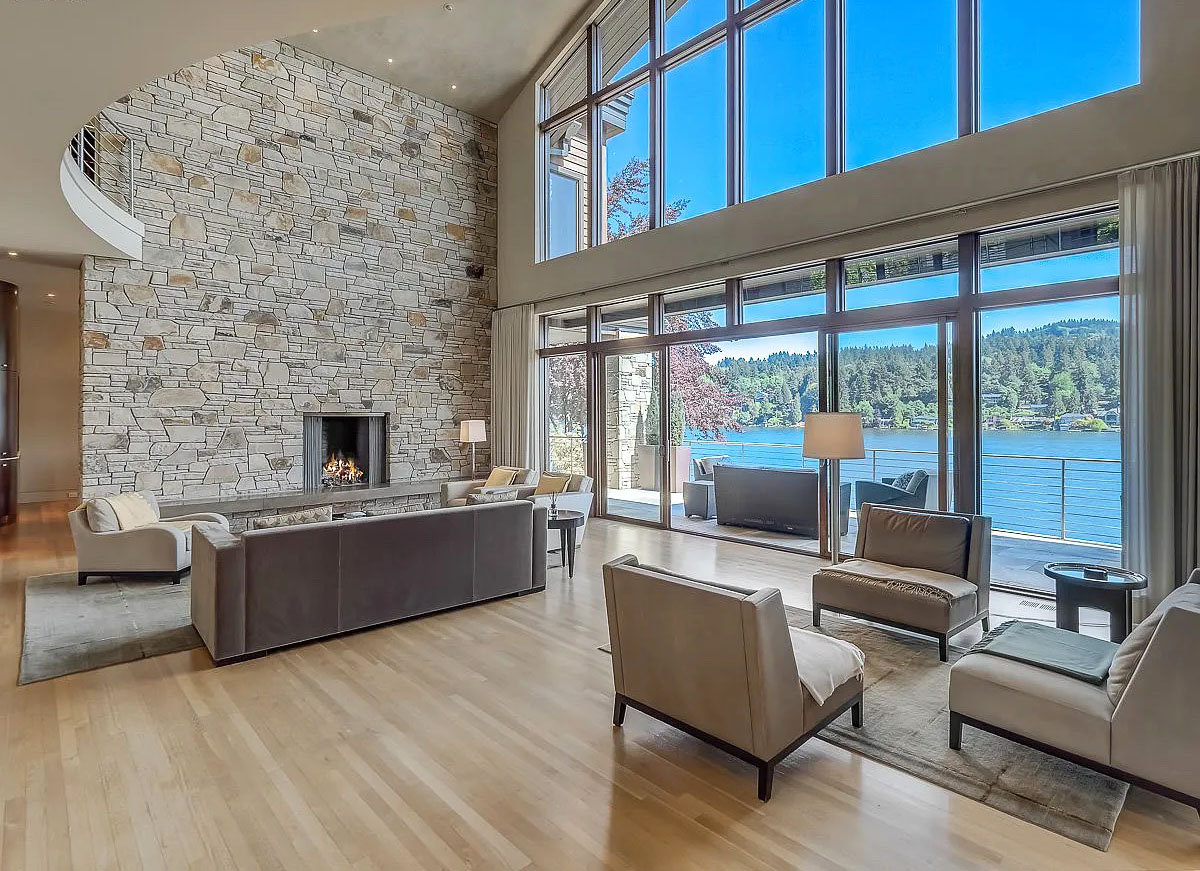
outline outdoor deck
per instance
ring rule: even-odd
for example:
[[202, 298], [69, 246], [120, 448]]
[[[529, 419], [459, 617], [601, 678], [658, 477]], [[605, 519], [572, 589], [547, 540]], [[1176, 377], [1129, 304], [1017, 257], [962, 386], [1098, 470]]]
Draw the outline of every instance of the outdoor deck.
[[[1120, 566], [1121, 552], [1116, 547], [996, 530], [993, 536], [992, 582], [997, 584], [1053, 594], [1054, 584], [1043, 572], [1044, 564], [1054, 561], [1074, 561]], [[671, 527], [676, 530], [764, 544], [810, 554], [817, 553], [818, 544], [815, 540], [788, 534], [719, 524], [715, 521], [683, 516], [682, 495], [672, 494]], [[657, 492], [628, 489], [610, 492], [608, 506], [609, 516], [659, 522]], [[851, 511], [848, 535], [843, 536], [842, 549], [844, 553], [853, 552], [858, 520]]]

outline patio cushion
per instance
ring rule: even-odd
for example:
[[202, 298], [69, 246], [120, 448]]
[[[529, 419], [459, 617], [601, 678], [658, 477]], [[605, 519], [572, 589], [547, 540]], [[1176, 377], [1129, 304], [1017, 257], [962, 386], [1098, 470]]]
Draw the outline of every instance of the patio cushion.
[[[973, 655], [964, 657], [950, 669], [949, 706], [952, 711], [1104, 764], [1110, 764], [1110, 724], [1114, 708], [1103, 686], [1090, 684], [1049, 670], [999, 657]], [[970, 749], [964, 741], [964, 750]]]

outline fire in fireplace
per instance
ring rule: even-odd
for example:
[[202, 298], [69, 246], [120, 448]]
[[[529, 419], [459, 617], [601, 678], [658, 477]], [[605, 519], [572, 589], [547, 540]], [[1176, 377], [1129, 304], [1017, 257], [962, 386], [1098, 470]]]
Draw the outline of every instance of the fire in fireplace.
[[306, 489], [378, 486], [386, 481], [386, 415], [308, 414], [304, 421], [304, 481]]

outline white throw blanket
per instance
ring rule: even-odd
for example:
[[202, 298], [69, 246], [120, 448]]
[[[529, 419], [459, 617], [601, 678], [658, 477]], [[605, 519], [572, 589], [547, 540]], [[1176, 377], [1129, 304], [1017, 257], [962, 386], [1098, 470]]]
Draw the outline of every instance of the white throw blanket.
[[789, 627], [793, 637], [793, 646], [800, 682], [819, 705], [824, 704], [843, 683], [864, 674], [865, 657], [861, 650], [851, 643], [826, 636], [816, 632]]

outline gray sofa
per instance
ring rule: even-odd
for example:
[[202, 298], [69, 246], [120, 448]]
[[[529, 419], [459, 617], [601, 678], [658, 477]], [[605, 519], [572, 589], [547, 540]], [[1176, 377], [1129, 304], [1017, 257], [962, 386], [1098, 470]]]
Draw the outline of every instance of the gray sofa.
[[191, 596], [193, 624], [217, 664], [297, 643], [501, 597], [544, 589], [546, 572], [546, 509], [521, 500], [508, 502], [249, 531], [237, 537], [215, 523], [194, 526]]
[[[819, 515], [820, 503], [817, 471], [760, 467], [747, 467], [718, 464], [713, 467], [717, 520], [718, 524], [748, 527], [787, 533], [814, 539], [819, 537]], [[841, 486], [841, 532], [846, 535], [848, 529], [849, 503], [851, 488], [848, 483]]]

